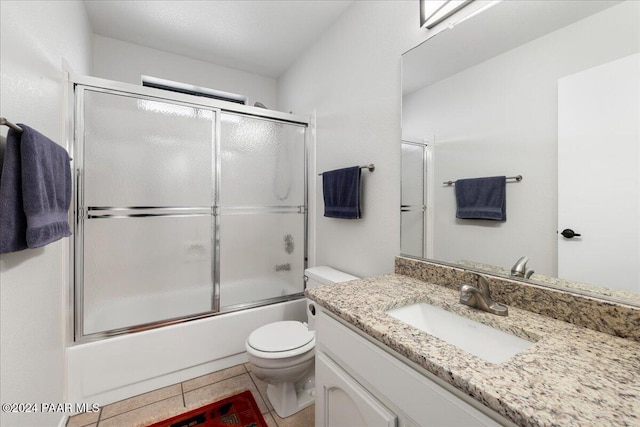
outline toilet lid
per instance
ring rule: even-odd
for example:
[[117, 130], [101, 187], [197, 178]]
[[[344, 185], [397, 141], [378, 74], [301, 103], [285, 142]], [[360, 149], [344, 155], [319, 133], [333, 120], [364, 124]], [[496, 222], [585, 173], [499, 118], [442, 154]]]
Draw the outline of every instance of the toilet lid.
[[248, 344], [257, 350], [267, 352], [281, 352], [290, 350], [304, 346], [314, 339], [314, 333], [308, 330], [307, 326], [300, 322], [296, 321], [280, 321], [274, 323], [268, 324], [257, 329], [251, 333], [248, 339]]

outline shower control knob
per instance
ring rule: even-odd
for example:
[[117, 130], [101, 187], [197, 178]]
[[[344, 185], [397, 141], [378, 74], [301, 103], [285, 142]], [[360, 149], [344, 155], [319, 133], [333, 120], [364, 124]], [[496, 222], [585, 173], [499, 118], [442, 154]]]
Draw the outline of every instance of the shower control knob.
[[564, 238], [570, 239], [574, 237], [578, 237], [582, 235], [577, 233], [576, 233], [571, 229], [564, 229], [561, 233]]

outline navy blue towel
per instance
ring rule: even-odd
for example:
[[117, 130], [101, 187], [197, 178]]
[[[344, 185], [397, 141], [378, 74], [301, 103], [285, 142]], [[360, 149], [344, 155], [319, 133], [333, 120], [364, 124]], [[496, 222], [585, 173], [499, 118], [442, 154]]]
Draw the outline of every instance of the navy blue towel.
[[70, 158], [65, 149], [33, 129], [23, 124], [18, 124], [24, 131], [20, 133], [10, 130], [7, 137], [7, 144], [0, 185], [0, 200], [2, 207], [0, 215], [0, 253], [13, 252], [28, 248], [37, 248], [71, 235], [68, 219], [68, 211], [71, 200], [71, 183]]
[[456, 212], [456, 217], [463, 219], [481, 219], [501, 221], [506, 221], [506, 176], [497, 176], [491, 177], [468, 179], [460, 179], [455, 182], [455, 191], [457, 207]]
[[5, 253], [19, 251], [27, 248], [26, 237], [27, 220], [23, 209], [22, 194], [21, 160], [20, 155], [20, 142], [21, 134], [9, 128], [6, 142], [4, 158], [0, 180], [0, 253]]
[[360, 205], [360, 166], [346, 168], [329, 171], [323, 173], [323, 192], [325, 209], [324, 216], [327, 217], [349, 219], [356, 219], [361, 218]]

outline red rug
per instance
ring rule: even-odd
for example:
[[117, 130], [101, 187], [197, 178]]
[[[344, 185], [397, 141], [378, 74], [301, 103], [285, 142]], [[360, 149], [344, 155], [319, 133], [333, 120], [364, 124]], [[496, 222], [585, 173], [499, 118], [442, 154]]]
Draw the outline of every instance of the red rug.
[[162, 421], [148, 427], [226, 427], [232, 426], [255, 427], [268, 427], [253, 397], [251, 392], [247, 390], [243, 392], [188, 412]]

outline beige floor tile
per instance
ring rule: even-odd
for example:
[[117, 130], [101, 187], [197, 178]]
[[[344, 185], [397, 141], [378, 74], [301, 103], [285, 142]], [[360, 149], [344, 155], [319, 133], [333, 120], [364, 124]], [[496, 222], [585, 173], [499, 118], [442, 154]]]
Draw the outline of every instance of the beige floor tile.
[[243, 364], [236, 366], [199, 377], [183, 382], [183, 389], [185, 393], [201, 387], [221, 381], [235, 376], [248, 373]]
[[285, 418], [281, 418], [274, 412], [271, 413], [276, 422], [279, 427], [315, 427], [315, 405], [311, 405], [303, 410], [289, 417]]
[[74, 416], [70, 417], [66, 425], [68, 427], [83, 427], [93, 425], [97, 422], [99, 418], [100, 412], [91, 412], [79, 414]]
[[147, 393], [143, 394], [105, 406], [102, 410], [101, 419], [110, 418], [115, 416], [150, 404], [156, 402], [164, 400], [174, 396], [180, 396], [183, 392], [179, 383]]
[[251, 378], [255, 384], [261, 396], [265, 402], [269, 411], [273, 411], [273, 407], [267, 396], [267, 392], [266, 391], [268, 384], [263, 381], [259, 379], [251, 372], [250, 374]]
[[251, 364], [247, 362], [247, 363], [244, 364], [245, 369], [249, 372], [251, 372]]
[[251, 391], [261, 413], [265, 413], [269, 412], [267, 407], [255, 385], [248, 374], [243, 374], [199, 388], [184, 394], [186, 405], [188, 409], [193, 409], [208, 404], [247, 390]]
[[183, 400], [182, 396], [175, 396], [164, 400], [155, 402], [121, 414], [110, 418], [101, 418], [98, 427], [140, 427], [147, 426], [154, 423], [171, 417], [187, 411], [183, 404]]
[[262, 414], [266, 422], [268, 427], [278, 427], [278, 425], [271, 414], [272, 413], [265, 413], [267, 414]]

